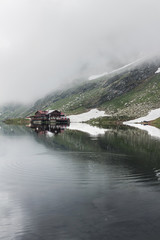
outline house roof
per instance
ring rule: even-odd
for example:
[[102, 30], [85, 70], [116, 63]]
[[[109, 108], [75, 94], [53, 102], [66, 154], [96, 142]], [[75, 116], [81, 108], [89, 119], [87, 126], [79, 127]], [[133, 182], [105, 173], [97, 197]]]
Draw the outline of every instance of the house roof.
[[56, 110], [48, 110], [48, 114], [52, 113], [52, 112]]
[[47, 114], [49, 112], [47, 111], [38, 110], [36, 113], [39, 112], [41, 114]]
[[56, 109], [54, 110], [48, 110], [44, 111], [40, 110], [36, 111], [36, 113], [43, 114], [47, 115], [52, 113], [56, 111], [63, 115], [65, 114], [60, 111]]
[[53, 113], [51, 112], [57, 111], [61, 113], [59, 110], [55, 109], [53, 110], [49, 110], [48, 109], [47, 114]]

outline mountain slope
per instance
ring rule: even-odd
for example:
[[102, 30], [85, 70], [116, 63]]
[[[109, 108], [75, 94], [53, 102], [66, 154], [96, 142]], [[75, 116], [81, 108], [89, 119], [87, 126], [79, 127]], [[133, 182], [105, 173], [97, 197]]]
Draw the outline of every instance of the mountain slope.
[[51, 95], [46, 98], [40, 100], [35, 103], [34, 107], [41, 108], [48, 108], [53, 109], [57, 108], [62, 110], [67, 113], [77, 113], [82, 112], [88, 109], [97, 107], [106, 110], [107, 113], [126, 115], [126, 114], [130, 114], [134, 116], [139, 116], [142, 114], [153, 108], [156, 108], [160, 103], [159, 99], [160, 91], [160, 75], [155, 73], [160, 65], [160, 61], [158, 60], [151, 62], [145, 62], [133, 68], [134, 69], [130, 68], [118, 74], [104, 76], [100, 78], [93, 81], [89, 81], [86, 83], [74, 88]]
[[[74, 114], [83, 112], [95, 107], [98, 108], [103, 109], [108, 113], [115, 115], [140, 116], [146, 114], [150, 110], [156, 108], [160, 106], [160, 73], [155, 73], [160, 66], [160, 59], [157, 58], [151, 61], [144, 61], [132, 66], [129, 65], [129, 67], [101, 77], [91, 81], [86, 81], [85, 83], [81, 83], [79, 86], [75, 86], [66, 90], [58, 91], [54, 92], [35, 102], [35, 103], [32, 107], [28, 107], [25, 111], [21, 112], [21, 116], [25, 116], [33, 114], [37, 109], [59, 109], [63, 111], [67, 114]], [[15, 117], [12, 112], [9, 117]], [[20, 117], [18, 113], [16, 117]]]
[[11, 103], [4, 106], [1, 106], [0, 109], [0, 120], [2, 120], [10, 118], [15, 118], [19, 117], [22, 118], [26, 115], [26, 111], [28, 111], [28, 109], [32, 106], [28, 105], [18, 104], [13, 104]]

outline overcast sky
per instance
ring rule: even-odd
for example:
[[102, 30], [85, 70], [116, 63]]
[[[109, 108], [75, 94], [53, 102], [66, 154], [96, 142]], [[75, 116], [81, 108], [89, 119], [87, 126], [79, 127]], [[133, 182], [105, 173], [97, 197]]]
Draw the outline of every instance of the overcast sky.
[[160, 35], [159, 31], [160, 19], [160, 0], [0, 0], [0, 104], [12, 101], [17, 101], [28, 102], [40, 97], [64, 84], [76, 78], [98, 74], [109, 71], [115, 67], [117, 63], [121, 62], [122, 64], [134, 60], [140, 56], [146, 55], [151, 52], [160, 50]]

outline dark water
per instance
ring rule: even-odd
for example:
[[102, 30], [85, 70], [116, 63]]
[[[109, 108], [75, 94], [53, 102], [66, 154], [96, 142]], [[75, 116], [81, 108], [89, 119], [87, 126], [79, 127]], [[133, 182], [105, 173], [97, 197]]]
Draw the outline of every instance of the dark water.
[[117, 129], [112, 130], [100, 137], [91, 137], [87, 134], [80, 132], [67, 130], [60, 134], [50, 137], [25, 127], [17, 127], [2, 125], [0, 131], [0, 239], [7, 240], [78, 240], [88, 239], [127, 240], [134, 239], [138, 240], [149, 239], [158, 240], [160, 237], [160, 164], [160, 141], [149, 137], [145, 132], [131, 128]]

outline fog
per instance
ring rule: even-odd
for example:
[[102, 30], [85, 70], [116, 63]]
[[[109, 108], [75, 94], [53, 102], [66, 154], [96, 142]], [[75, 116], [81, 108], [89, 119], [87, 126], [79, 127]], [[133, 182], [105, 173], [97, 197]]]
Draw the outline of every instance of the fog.
[[14, 102], [17, 101], [27, 103], [32, 101], [70, 82], [76, 78], [87, 78], [92, 75], [110, 71], [116, 68], [117, 66], [121, 66], [151, 53], [160, 51], [160, 35], [159, 30], [160, 16], [159, 12], [160, 4], [159, 0], [56, 0], [0, 0], [0, 105], [10, 101]]

